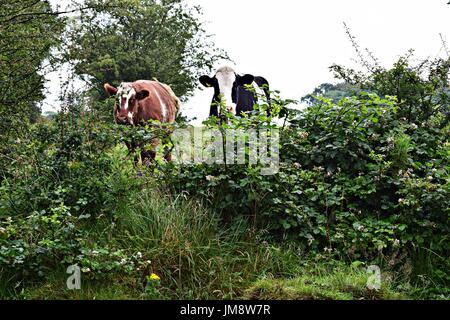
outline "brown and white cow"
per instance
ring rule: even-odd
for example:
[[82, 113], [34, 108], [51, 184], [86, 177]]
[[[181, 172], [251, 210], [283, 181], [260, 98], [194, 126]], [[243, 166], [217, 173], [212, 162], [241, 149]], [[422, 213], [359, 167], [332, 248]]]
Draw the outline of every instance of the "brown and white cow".
[[[133, 82], [123, 82], [117, 89], [109, 84], [104, 85], [106, 92], [111, 96], [116, 96], [116, 101], [114, 109], [114, 118], [117, 124], [137, 126], [146, 124], [150, 120], [155, 120], [163, 123], [174, 123], [180, 107], [180, 101], [169, 86], [157, 81], [140, 80]], [[156, 153], [153, 151], [149, 152], [141, 151], [142, 161], [155, 159]], [[134, 152], [140, 145], [134, 141], [126, 144], [130, 152]], [[159, 143], [158, 139], [154, 139], [151, 143], [154, 148]], [[165, 159], [171, 161], [171, 155], [167, 154]]]

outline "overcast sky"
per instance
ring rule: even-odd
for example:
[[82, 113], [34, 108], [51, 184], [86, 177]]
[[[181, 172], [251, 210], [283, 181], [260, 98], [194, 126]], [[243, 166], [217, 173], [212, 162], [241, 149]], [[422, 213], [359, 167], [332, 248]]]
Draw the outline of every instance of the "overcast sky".
[[[390, 66], [399, 56], [404, 54], [411, 48], [415, 49], [417, 58], [445, 56], [439, 33], [450, 43], [450, 5], [444, 0], [316, 0], [312, 1], [296, 0], [188, 0], [187, 3], [198, 4], [203, 7], [206, 30], [214, 36], [214, 41], [217, 46], [226, 50], [236, 65], [231, 64], [238, 73], [250, 73], [268, 78], [272, 90], [280, 90], [283, 98], [299, 99], [323, 82], [335, 82], [328, 68], [335, 63], [350, 66], [354, 65], [355, 53], [343, 26], [343, 21], [348, 25], [361, 48], [369, 48], [384, 66]], [[212, 89], [197, 90], [192, 99], [185, 104], [182, 110], [188, 115], [204, 120], [209, 115], [209, 106], [212, 96]], [[53, 93], [59, 85], [56, 77], [52, 77], [51, 89]], [[44, 111], [51, 109], [51, 106], [44, 106]], [[218, 66], [231, 63], [218, 62]]]

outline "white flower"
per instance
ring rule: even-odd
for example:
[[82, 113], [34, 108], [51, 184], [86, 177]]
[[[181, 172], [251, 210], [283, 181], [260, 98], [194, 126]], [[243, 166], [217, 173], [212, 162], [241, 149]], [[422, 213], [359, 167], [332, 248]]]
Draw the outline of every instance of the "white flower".
[[92, 256], [96, 256], [100, 253], [98, 251], [94, 250], [92, 250], [91, 253]]
[[309, 137], [309, 133], [307, 132], [303, 132], [299, 134], [300, 139], [301, 139], [303, 140], [308, 138]]
[[139, 259], [143, 257], [141, 256], [143, 256], [141, 252], [137, 252], [136, 257]]
[[91, 271], [91, 269], [87, 267], [84, 268], [83, 267], [81, 271], [84, 273], [87, 273]]

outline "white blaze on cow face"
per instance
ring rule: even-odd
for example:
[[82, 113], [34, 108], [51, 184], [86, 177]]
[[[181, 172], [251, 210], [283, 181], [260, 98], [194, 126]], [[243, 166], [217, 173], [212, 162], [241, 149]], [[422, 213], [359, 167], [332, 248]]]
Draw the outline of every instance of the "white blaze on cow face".
[[217, 80], [221, 96], [222, 101], [225, 105], [228, 111], [235, 113], [236, 111], [236, 105], [237, 104], [233, 103], [232, 94], [233, 86], [236, 80], [236, 75], [233, 69], [229, 67], [221, 67], [217, 72], [215, 76]]
[[129, 107], [129, 102], [131, 97], [136, 94], [135, 90], [133, 88], [131, 83], [122, 83], [119, 87], [116, 95], [118, 100], [119, 110], [122, 110], [127, 111]]
[[135, 97], [136, 93], [136, 92], [132, 86], [132, 83], [122, 83], [119, 87], [116, 95], [118, 100], [118, 112], [124, 116], [127, 115], [129, 123], [133, 125], [133, 120], [134, 114], [132, 108], [134, 106], [130, 106], [130, 100]]

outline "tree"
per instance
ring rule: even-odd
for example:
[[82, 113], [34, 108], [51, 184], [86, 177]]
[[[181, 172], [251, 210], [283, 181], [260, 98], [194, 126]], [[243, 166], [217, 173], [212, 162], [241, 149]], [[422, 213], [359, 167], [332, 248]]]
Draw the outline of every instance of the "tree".
[[64, 23], [52, 10], [48, 0], [24, 0], [22, 1], [8, 1], [0, 6], [0, 119], [0, 131], [3, 136], [17, 129], [14, 120], [19, 120], [22, 126], [25, 119], [33, 121], [40, 115], [40, 109], [38, 103], [44, 99], [43, 93], [45, 78], [46, 63], [51, 59], [51, 48], [58, 44]]
[[[390, 69], [381, 66], [374, 54], [367, 49], [365, 54], [360, 48], [348, 26], [344, 23], [346, 31], [359, 59], [359, 63], [367, 71], [360, 71], [334, 64], [330, 68], [337, 78], [363, 91], [374, 92], [383, 97], [390, 96], [395, 96], [399, 104], [398, 117], [410, 124], [425, 124], [429, 122], [441, 129], [450, 124], [450, 113], [449, 109], [450, 103], [449, 81], [450, 65], [450, 57], [444, 58], [426, 59], [417, 64], [411, 62], [415, 50], [410, 50], [407, 54], [399, 58]], [[448, 50], [445, 42], [441, 37], [448, 56]]]
[[341, 82], [336, 84], [324, 83], [315, 88], [313, 92], [303, 97], [302, 97], [301, 101], [307, 103], [308, 105], [312, 105], [317, 102], [317, 97], [319, 96], [331, 99], [335, 103], [336, 103], [343, 98], [354, 95], [360, 91], [357, 87], [351, 85], [345, 82]]
[[210, 70], [217, 59], [226, 57], [223, 51], [215, 49], [212, 42], [207, 42], [208, 36], [197, 18], [201, 12], [199, 7], [188, 7], [183, 0], [140, 0], [88, 1], [84, 4], [95, 8], [90, 10], [82, 11], [79, 18], [72, 25], [67, 35], [69, 42], [66, 58], [73, 64], [75, 73], [90, 85], [95, 98], [106, 98], [103, 88], [104, 82], [117, 85], [121, 82], [156, 78], [160, 81], [171, 85], [177, 95], [183, 97], [189, 96], [196, 87], [197, 78], [202, 73]]
[[381, 67], [375, 67], [367, 74], [363, 75], [352, 69], [347, 69], [337, 65], [330, 67], [335, 73], [336, 77], [354, 85], [365, 91], [374, 92], [382, 96], [396, 96], [399, 103], [398, 115], [399, 119], [404, 119], [410, 124], [420, 124], [431, 121], [437, 122], [437, 127], [443, 128], [450, 123], [450, 113], [449, 109], [450, 103], [449, 81], [448, 76], [450, 69], [450, 59], [445, 59], [425, 60], [417, 65], [413, 65], [410, 61], [412, 54], [400, 58], [389, 70]]

